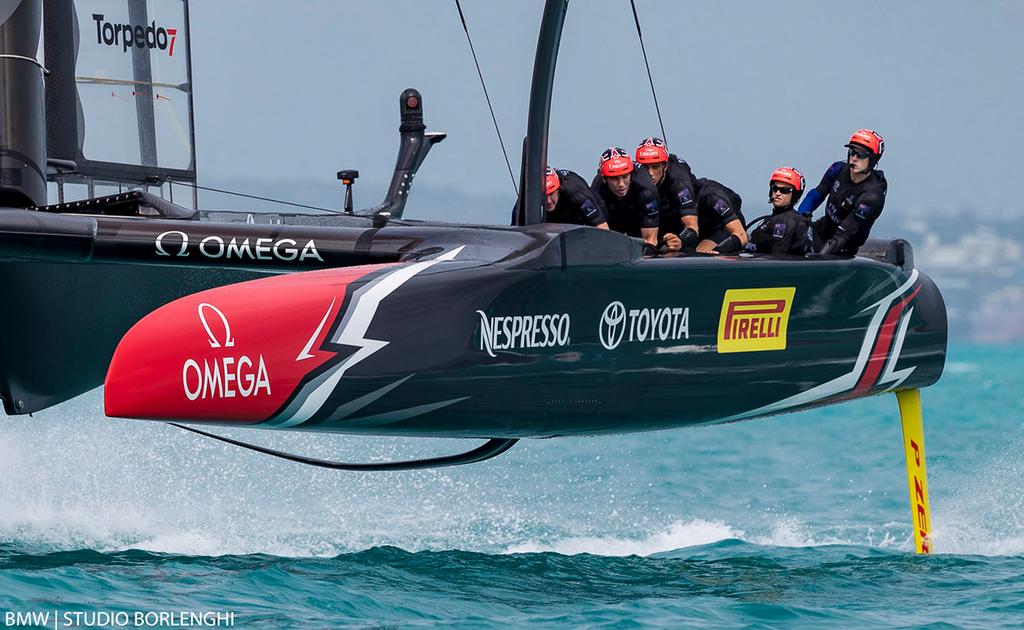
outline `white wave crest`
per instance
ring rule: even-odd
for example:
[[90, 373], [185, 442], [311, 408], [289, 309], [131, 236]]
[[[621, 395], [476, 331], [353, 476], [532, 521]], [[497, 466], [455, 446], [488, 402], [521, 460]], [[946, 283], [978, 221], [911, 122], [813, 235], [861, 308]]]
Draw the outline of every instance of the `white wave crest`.
[[567, 555], [584, 553], [609, 556], [624, 556], [633, 555], [644, 556], [683, 548], [708, 544], [728, 539], [742, 538], [744, 534], [723, 523], [696, 519], [686, 522], [674, 521], [667, 530], [639, 539], [591, 536], [571, 537], [548, 543], [530, 542], [512, 545], [507, 548], [507, 553], [526, 553], [551, 552]]

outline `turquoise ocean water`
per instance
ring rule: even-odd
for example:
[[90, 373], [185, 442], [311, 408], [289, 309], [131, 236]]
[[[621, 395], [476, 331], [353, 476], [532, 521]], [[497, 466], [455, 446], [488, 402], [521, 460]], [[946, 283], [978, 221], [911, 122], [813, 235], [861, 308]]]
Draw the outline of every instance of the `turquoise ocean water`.
[[[164, 425], [103, 419], [98, 392], [35, 416], [0, 419], [0, 629], [42, 613], [34, 621], [45, 627], [296, 627], [441, 625], [467, 627], [520, 625], [846, 627], [1022, 627], [1024, 611], [1024, 346], [952, 346], [945, 376], [923, 395], [936, 556], [914, 556], [897, 406], [891, 395], [804, 413], [719, 427], [608, 437], [523, 442], [497, 460], [459, 468], [406, 473], [341, 473], [307, 468], [218, 444]], [[454, 451], [461, 443], [256, 433], [256, 440], [320, 457], [367, 460]]]

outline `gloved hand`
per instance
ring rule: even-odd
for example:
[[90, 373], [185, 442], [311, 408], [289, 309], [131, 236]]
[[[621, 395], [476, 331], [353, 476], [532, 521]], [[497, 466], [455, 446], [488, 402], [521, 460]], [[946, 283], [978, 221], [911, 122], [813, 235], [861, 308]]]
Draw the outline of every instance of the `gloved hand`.
[[725, 254], [735, 253], [742, 248], [742, 243], [739, 237], [732, 233], [728, 238], [717, 244], [715, 248], [718, 253]]
[[663, 253], [678, 251], [682, 248], [682, 242], [680, 238], [674, 234], [668, 232], [661, 240], [659, 251]]
[[838, 252], [842, 248], [843, 244], [840, 240], [836, 238], [832, 238], [823, 246], [819, 253], [822, 255], [831, 255]]
[[687, 227], [677, 235], [681, 242], [681, 247], [690, 247], [694, 246], [698, 243], [699, 239], [698, 233], [691, 228]]

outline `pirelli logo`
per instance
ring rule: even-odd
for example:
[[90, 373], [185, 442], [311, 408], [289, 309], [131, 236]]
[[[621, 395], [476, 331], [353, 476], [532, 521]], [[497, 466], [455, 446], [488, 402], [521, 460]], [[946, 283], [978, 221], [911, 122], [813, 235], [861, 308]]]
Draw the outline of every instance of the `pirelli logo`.
[[781, 287], [779, 288], [747, 289], [729, 290], [725, 292], [719, 323], [717, 349], [719, 353], [749, 352], [785, 349], [787, 344], [787, 330], [790, 311], [796, 287]]

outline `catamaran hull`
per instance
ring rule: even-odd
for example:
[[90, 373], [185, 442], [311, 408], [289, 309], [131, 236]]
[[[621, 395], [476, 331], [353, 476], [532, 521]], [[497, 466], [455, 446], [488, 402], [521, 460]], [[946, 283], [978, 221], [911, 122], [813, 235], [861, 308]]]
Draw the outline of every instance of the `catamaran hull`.
[[[448, 227], [393, 227], [375, 230], [368, 217], [330, 216], [337, 225], [292, 225], [157, 219], [132, 216], [78, 215], [0, 208], [0, 283], [7, 299], [0, 313], [0, 397], [8, 414], [33, 413], [101, 386], [114, 350], [123, 335], [143, 316], [177, 298], [210, 288], [266, 276], [312, 269], [333, 268], [412, 259], [441, 252], [454, 234], [476, 250], [477, 255], [496, 258], [518, 250], [526, 251], [551, 237], [543, 232], [533, 235], [497, 229]], [[96, 212], [118, 204], [131, 204], [138, 192], [110, 197], [103, 208], [83, 207]]]
[[733, 258], [636, 259], [611, 263], [558, 264], [527, 268], [508, 262], [461, 261], [457, 246], [428, 261], [298, 273], [212, 289], [177, 300], [142, 319], [121, 341], [107, 374], [105, 398], [107, 415], [339, 433], [453, 437], [538, 437], [648, 430], [726, 422], [817, 406], [898, 389], [925, 387], [938, 379], [944, 363], [947, 327], [941, 296], [932, 281], [918, 271], [874, 260], [744, 260]]
[[0, 262], [0, 282], [6, 297], [0, 316], [0, 395], [7, 414], [31, 413], [62, 402], [96, 388], [102, 383], [111, 357], [121, 337], [136, 322], [155, 308], [182, 296], [212, 287], [259, 277], [264, 274], [230, 269], [193, 269], [138, 267], [108, 264], [70, 264], [8, 260]]

